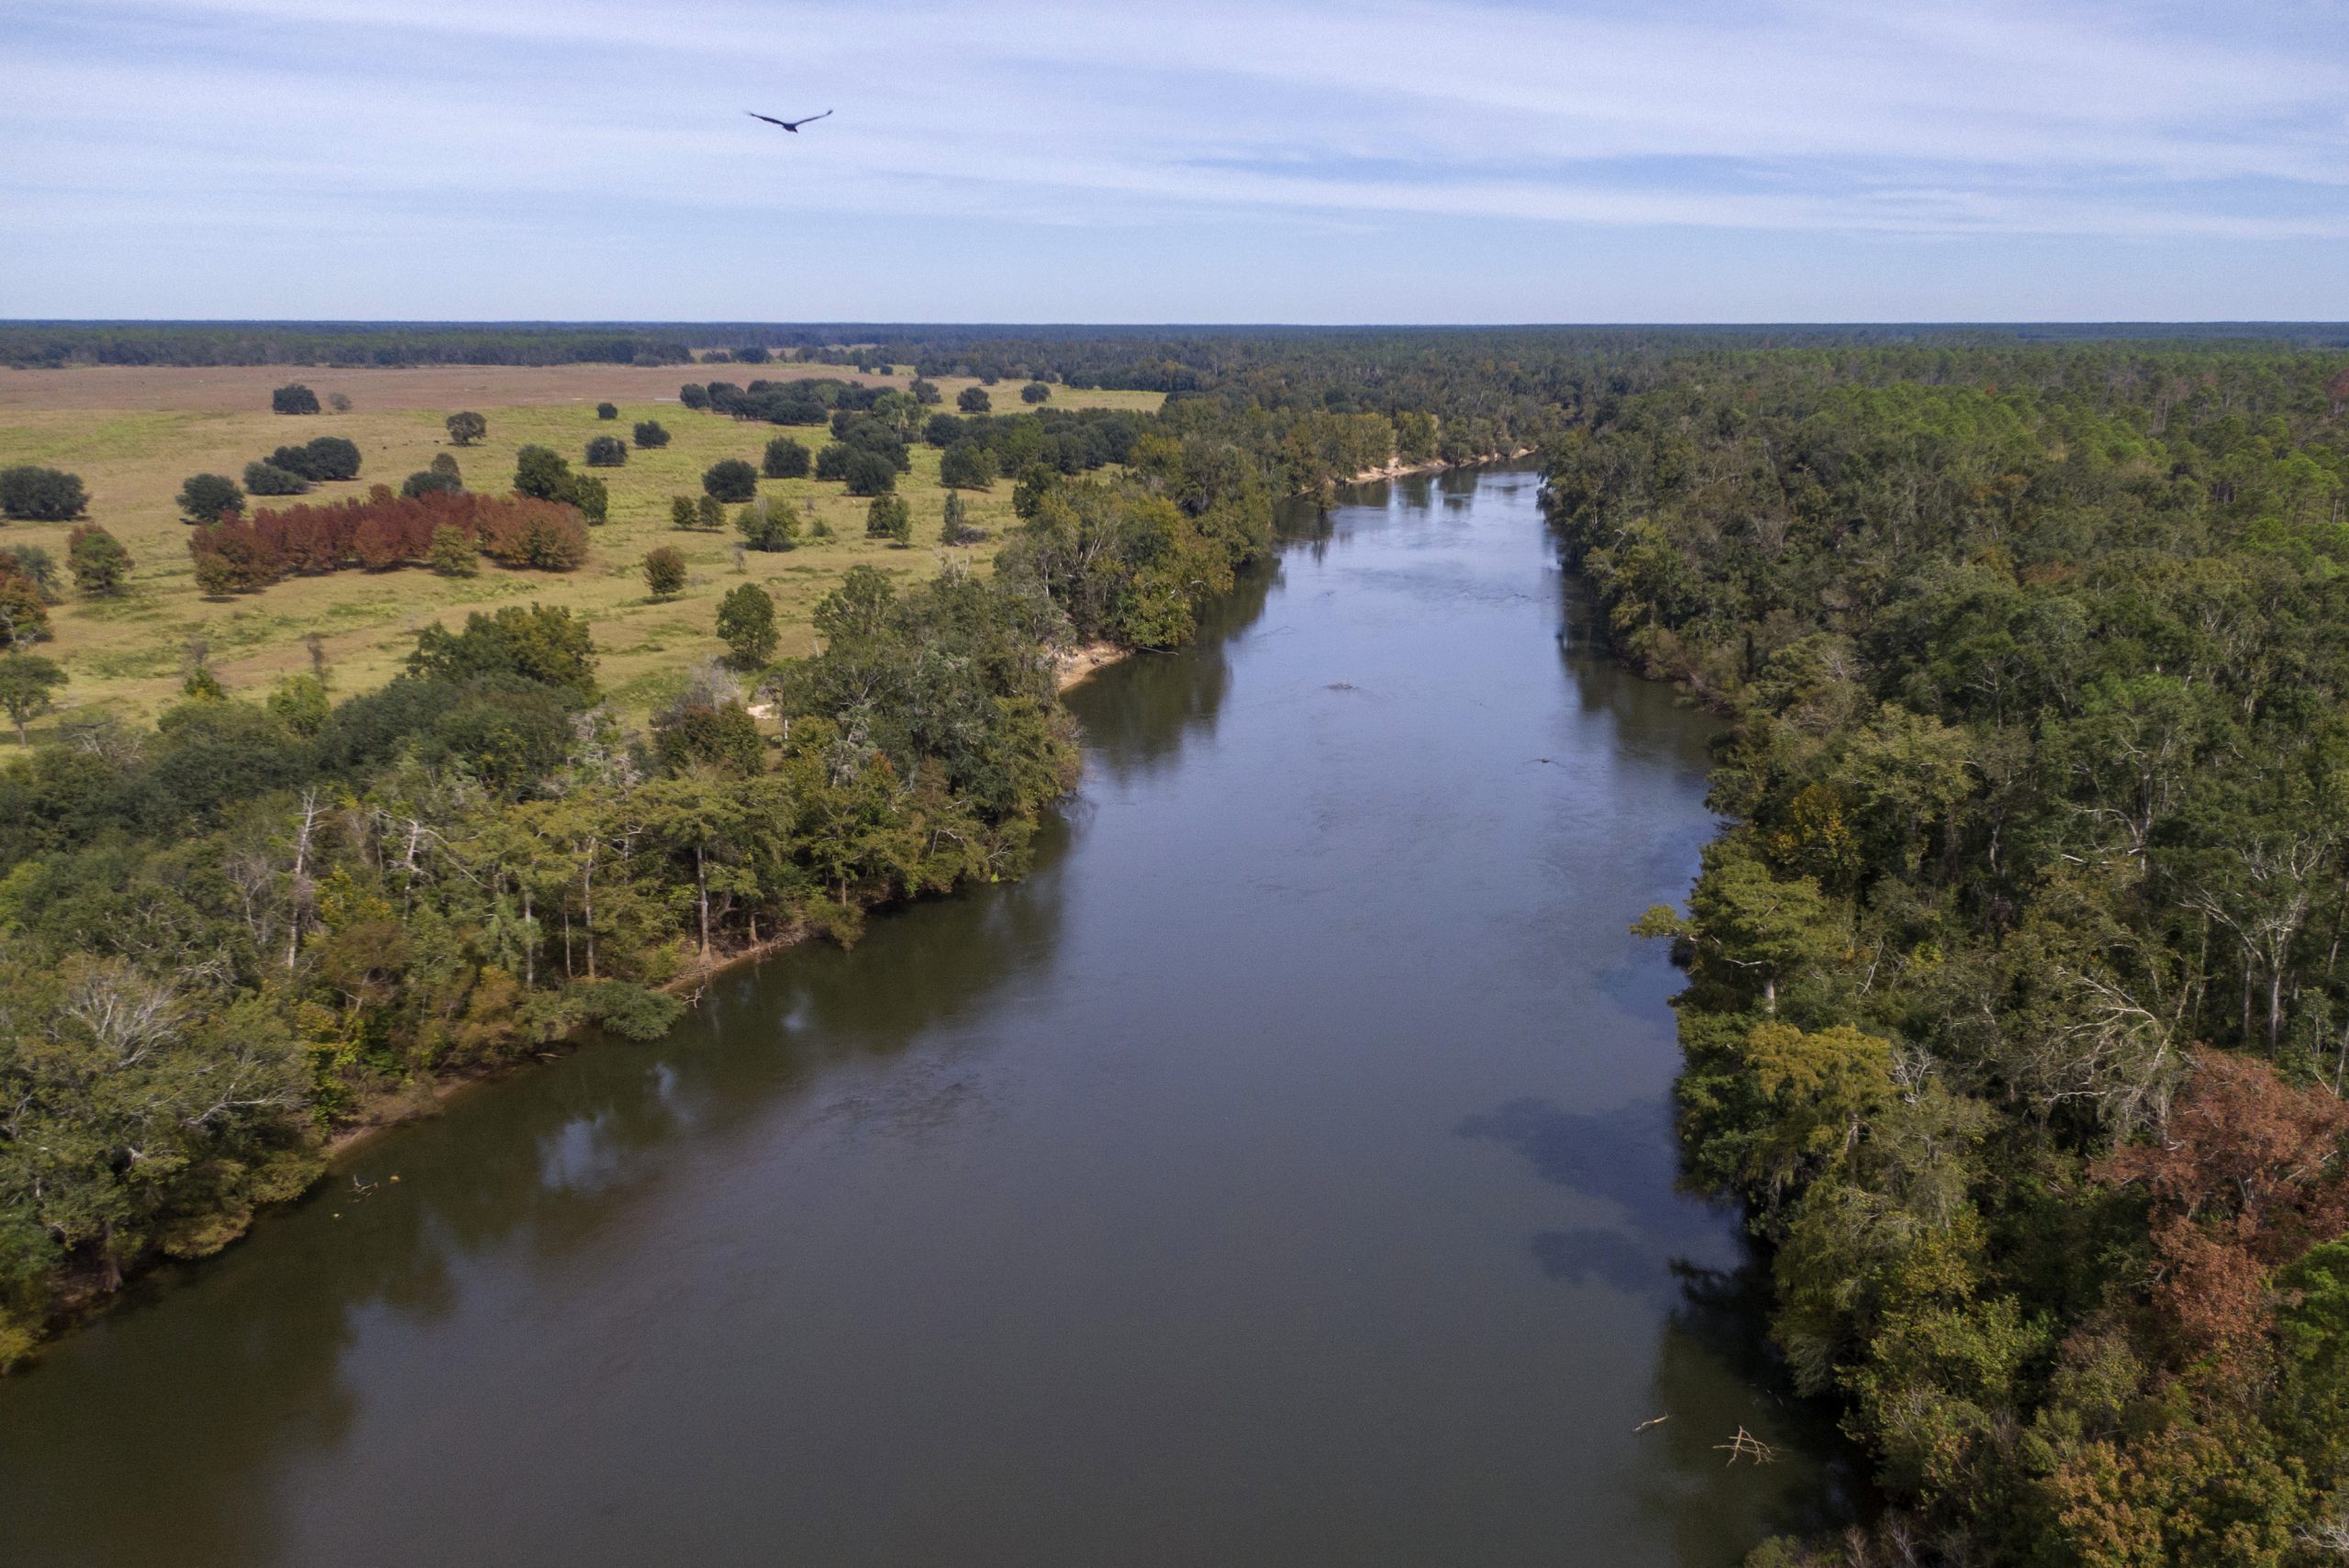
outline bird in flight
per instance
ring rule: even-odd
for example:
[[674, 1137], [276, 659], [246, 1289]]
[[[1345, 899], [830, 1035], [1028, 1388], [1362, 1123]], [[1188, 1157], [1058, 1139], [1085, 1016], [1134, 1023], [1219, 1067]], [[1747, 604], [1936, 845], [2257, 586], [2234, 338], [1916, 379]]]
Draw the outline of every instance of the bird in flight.
[[802, 126], [829, 116], [834, 112], [829, 109], [819, 114], [807, 117], [797, 120], [785, 120], [751, 111], [744, 111], [750, 117], [781, 128], [786, 131], [796, 133]]

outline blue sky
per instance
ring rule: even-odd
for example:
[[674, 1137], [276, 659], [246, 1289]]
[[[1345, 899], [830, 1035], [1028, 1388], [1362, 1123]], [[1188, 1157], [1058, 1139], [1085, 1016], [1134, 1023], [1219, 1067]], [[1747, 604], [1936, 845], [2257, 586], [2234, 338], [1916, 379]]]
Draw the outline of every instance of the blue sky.
[[[1744, 3], [1562, 5], [1217, 0], [1159, 6], [722, 0], [0, 0], [0, 316], [317, 317], [1418, 322], [2349, 318], [2349, 5], [2334, 0], [2188, 5]], [[838, 111], [795, 138], [741, 116]]]

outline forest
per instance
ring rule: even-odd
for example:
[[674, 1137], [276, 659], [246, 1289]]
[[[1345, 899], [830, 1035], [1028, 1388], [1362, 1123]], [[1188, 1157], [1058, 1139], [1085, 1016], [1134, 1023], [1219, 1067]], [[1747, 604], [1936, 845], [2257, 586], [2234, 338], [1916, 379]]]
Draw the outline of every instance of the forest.
[[1674, 943], [1691, 982], [1677, 1002], [1687, 1063], [1678, 1091], [1689, 1179], [1742, 1201], [1774, 1262], [1774, 1336], [1798, 1389], [1838, 1400], [1891, 1506], [1872, 1533], [1812, 1555], [1778, 1542], [1756, 1562], [2232, 1565], [2337, 1561], [2349, 1547], [2349, 980], [2341, 946], [2349, 923], [2349, 373], [2340, 357], [2140, 344], [1953, 351], [1920, 378], [1911, 351], [1712, 357], [1594, 401], [1547, 450], [1549, 510], [1616, 651], [1732, 716], [1712, 777], [1712, 805], [1731, 822], [1709, 848], [1687, 910], [1654, 909], [1639, 929]]

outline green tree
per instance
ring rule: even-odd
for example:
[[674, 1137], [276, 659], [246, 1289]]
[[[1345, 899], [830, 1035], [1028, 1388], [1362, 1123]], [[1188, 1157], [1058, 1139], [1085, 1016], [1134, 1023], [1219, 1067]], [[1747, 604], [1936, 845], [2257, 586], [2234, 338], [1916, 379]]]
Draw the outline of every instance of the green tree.
[[87, 495], [78, 476], [57, 470], [35, 465], [19, 465], [0, 470], [0, 516], [17, 520], [66, 521], [80, 516], [86, 508]]
[[1022, 402], [1030, 405], [1040, 405], [1049, 400], [1052, 395], [1050, 386], [1044, 383], [1037, 381], [1030, 381], [1021, 387], [1019, 394]]
[[277, 388], [273, 392], [271, 401], [273, 412], [279, 415], [316, 415], [321, 412], [321, 403], [313, 390], [300, 384], [290, 384]]
[[652, 450], [665, 447], [671, 440], [671, 434], [658, 421], [645, 420], [635, 423], [632, 431], [632, 439], [639, 449]]
[[478, 550], [473, 539], [462, 529], [451, 524], [442, 523], [435, 526], [429, 546], [429, 562], [432, 570], [440, 575], [458, 578], [471, 577], [478, 574]]
[[700, 526], [699, 511], [694, 497], [680, 495], [673, 496], [671, 508], [672, 528], [691, 531]]
[[441, 452], [434, 455], [428, 466], [429, 472], [455, 483], [462, 489], [462, 475], [459, 465], [452, 454]]
[[731, 504], [750, 501], [756, 494], [759, 473], [749, 462], [737, 459], [725, 459], [705, 470], [702, 479], [705, 494], [719, 501]]
[[888, 458], [877, 452], [855, 448], [848, 455], [842, 473], [848, 494], [853, 496], [878, 496], [894, 491], [897, 470]]
[[310, 488], [310, 483], [300, 475], [265, 462], [256, 461], [246, 465], [242, 474], [244, 488], [254, 496], [283, 496], [306, 494]]
[[584, 700], [594, 699], [596, 654], [588, 624], [566, 607], [532, 605], [526, 608], [508, 606], [491, 614], [470, 612], [462, 630], [452, 634], [436, 623], [420, 633], [406, 663], [410, 673], [458, 684], [484, 675], [514, 674], [543, 685], [569, 690]]
[[66, 673], [51, 660], [18, 650], [0, 654], [0, 711], [5, 711], [17, 728], [20, 747], [28, 744], [28, 728], [30, 721], [52, 709], [54, 690], [67, 682]]
[[763, 496], [746, 506], [736, 517], [736, 527], [748, 548], [766, 551], [784, 551], [796, 548], [803, 521], [797, 509], [788, 499]]
[[682, 553], [674, 548], [663, 546], [651, 550], [643, 557], [640, 571], [648, 588], [657, 600], [674, 596], [685, 584], [687, 578], [687, 564]]
[[696, 513], [699, 528], [707, 531], [717, 531], [722, 529], [725, 524], [724, 503], [716, 495], [705, 494], [696, 501]]
[[991, 398], [988, 393], [979, 386], [965, 387], [957, 396], [957, 408], [965, 415], [985, 414], [991, 410]]
[[452, 494], [461, 492], [462, 487], [459, 481], [448, 475], [428, 469], [411, 473], [402, 484], [400, 494], [403, 497], [411, 499], [429, 494], [443, 493]]
[[589, 475], [575, 475], [570, 481], [567, 501], [578, 509], [585, 521], [592, 525], [603, 525], [608, 518], [609, 495], [607, 487], [601, 478]]
[[959, 493], [950, 491], [945, 499], [940, 541], [946, 546], [961, 546], [985, 539], [985, 534], [968, 522], [966, 505]]
[[597, 404], [596, 411], [598, 420], [616, 420], [618, 416], [618, 410], [616, 405], [607, 401]]
[[774, 602], [770, 595], [756, 584], [744, 583], [732, 589], [722, 598], [716, 617], [717, 634], [729, 649], [729, 661], [737, 669], [754, 670], [771, 662], [778, 641]]
[[865, 531], [868, 538], [887, 539], [901, 549], [910, 545], [912, 535], [910, 506], [903, 497], [887, 495], [874, 497], [868, 509]]
[[451, 442], [459, 446], [469, 446], [485, 438], [488, 428], [486, 420], [481, 414], [472, 411], [461, 411], [448, 417], [444, 423]]
[[587, 465], [595, 467], [624, 466], [628, 458], [628, 445], [617, 437], [599, 436], [590, 439], [585, 445], [584, 459]]
[[225, 513], [241, 513], [245, 504], [245, 493], [235, 482], [225, 476], [207, 473], [192, 475], [183, 484], [175, 499], [184, 521], [192, 525], [204, 525], [217, 521]]
[[774, 479], [804, 478], [809, 473], [811, 459], [808, 450], [803, 443], [787, 437], [775, 437], [767, 443], [764, 453], [763, 470], [765, 476]]
[[984, 489], [989, 487], [997, 476], [993, 453], [974, 441], [963, 440], [945, 449], [941, 460], [940, 478], [941, 484], [952, 488]]
[[92, 523], [75, 527], [68, 536], [68, 562], [80, 592], [93, 597], [113, 597], [122, 593], [133, 567], [132, 558], [123, 545], [105, 529]]
[[573, 498], [574, 479], [566, 460], [551, 449], [535, 444], [523, 446], [518, 452], [513, 488], [518, 495], [540, 499], [567, 502]]

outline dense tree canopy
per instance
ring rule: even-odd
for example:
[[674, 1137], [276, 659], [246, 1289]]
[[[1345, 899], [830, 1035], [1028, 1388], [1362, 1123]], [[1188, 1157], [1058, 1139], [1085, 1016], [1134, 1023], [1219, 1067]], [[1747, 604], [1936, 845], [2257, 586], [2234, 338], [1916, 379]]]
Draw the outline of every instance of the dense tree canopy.
[[87, 506], [87, 495], [78, 475], [38, 465], [17, 465], [0, 471], [0, 517], [19, 520], [64, 521], [81, 516]]

